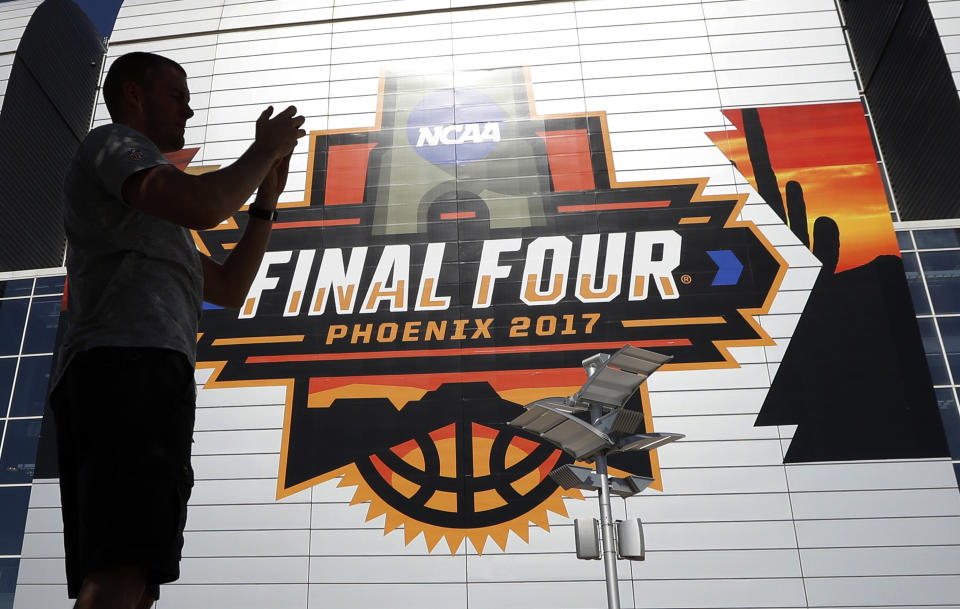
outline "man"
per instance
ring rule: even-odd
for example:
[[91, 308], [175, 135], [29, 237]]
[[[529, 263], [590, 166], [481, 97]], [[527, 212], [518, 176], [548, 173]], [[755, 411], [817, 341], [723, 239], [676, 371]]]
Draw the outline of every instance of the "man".
[[[187, 501], [194, 481], [190, 461], [195, 402], [194, 366], [199, 316], [203, 300], [229, 308], [241, 305], [266, 248], [278, 199], [285, 186], [289, 161], [305, 122], [292, 106], [273, 117], [269, 107], [257, 118], [254, 142], [235, 163], [218, 171], [194, 177], [174, 168], [162, 154], [183, 149], [186, 121], [193, 116], [184, 69], [170, 59], [147, 53], [132, 53], [116, 59], [104, 80], [103, 95], [114, 123], [91, 130], [79, 149], [65, 183], [69, 322], [58, 352], [51, 399], [57, 426], [68, 596], [78, 599], [74, 608], [147, 609], [159, 595], [159, 584], [178, 579]], [[232, 216], [257, 191], [243, 237], [222, 264], [198, 253], [189, 229], [210, 229]]]

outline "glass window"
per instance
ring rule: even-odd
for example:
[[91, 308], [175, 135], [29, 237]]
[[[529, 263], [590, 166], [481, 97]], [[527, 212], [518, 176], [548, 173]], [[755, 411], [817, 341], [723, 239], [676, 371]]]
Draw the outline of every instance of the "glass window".
[[954, 397], [953, 390], [948, 388], [940, 388], [935, 390], [938, 404], [952, 458], [957, 459], [960, 455], [960, 412]]
[[955, 379], [960, 382], [960, 317], [944, 317], [942, 318], [937, 318], [946, 353], [948, 363]]
[[907, 281], [909, 289], [916, 313], [919, 315], [930, 314], [930, 308], [923, 281], [920, 270], [917, 254], [911, 253], [904, 253], [902, 257]]
[[66, 277], [62, 274], [57, 276], [39, 277], [36, 280], [36, 285], [34, 291], [34, 295], [55, 294], [63, 294]]
[[[896, 235], [898, 242], [898, 246], [900, 250], [911, 250], [915, 249], [913, 242], [911, 238], [910, 231], [898, 231]], [[38, 287], [39, 289], [39, 282]]]
[[43, 414], [52, 360], [52, 356], [21, 357], [14, 389], [13, 397], [10, 409], [10, 416], [39, 416]]
[[0, 609], [12, 609], [17, 577], [18, 573], [19, 559], [13, 558], [4, 558], [0, 560]]
[[53, 351], [60, 314], [61, 302], [61, 296], [49, 296], [45, 297], [35, 297], [32, 302], [26, 329], [22, 353], [49, 353]]
[[939, 340], [936, 333], [935, 321], [931, 318], [922, 318], [917, 320], [923, 341], [924, 349], [928, 366], [930, 370], [932, 380], [934, 385], [950, 385], [950, 379], [947, 373], [946, 363], [944, 359]]
[[16, 369], [17, 358], [2, 358], [0, 361], [0, 416], [6, 416], [6, 408], [9, 403], [10, 394], [12, 390], [15, 371]]
[[22, 297], [31, 295], [34, 280], [31, 278], [29, 279], [23, 279], [0, 281], [0, 298]]
[[8, 420], [6, 433], [0, 458], [0, 483], [28, 483], [32, 481], [34, 473], [41, 425], [41, 419], [35, 419]]
[[960, 247], [960, 230], [956, 229], [939, 229], [935, 230], [918, 230], [914, 231], [914, 236], [918, 249], [928, 249], [951, 248]]
[[21, 551], [30, 492], [30, 486], [15, 486], [13, 487], [0, 487], [0, 555], [18, 555]]
[[29, 299], [16, 299], [14, 300], [0, 300], [0, 355], [14, 355], [19, 354], [29, 301]]
[[929, 291], [933, 309], [937, 313], [960, 313], [960, 250], [947, 251], [925, 252], [920, 254], [920, 260]]

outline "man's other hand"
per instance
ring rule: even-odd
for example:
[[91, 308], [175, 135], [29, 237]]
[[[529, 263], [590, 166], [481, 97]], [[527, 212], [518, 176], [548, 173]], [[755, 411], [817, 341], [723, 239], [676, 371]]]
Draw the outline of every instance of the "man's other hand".
[[270, 106], [263, 111], [256, 122], [256, 132], [254, 145], [259, 147], [274, 159], [281, 159], [289, 155], [294, 150], [298, 139], [306, 135], [306, 131], [301, 128], [306, 119], [301, 115], [296, 115], [296, 107], [291, 105], [271, 119], [274, 106]]

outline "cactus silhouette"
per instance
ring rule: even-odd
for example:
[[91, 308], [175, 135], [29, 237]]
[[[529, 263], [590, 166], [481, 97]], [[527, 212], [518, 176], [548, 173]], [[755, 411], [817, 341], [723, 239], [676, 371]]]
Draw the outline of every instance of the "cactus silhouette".
[[[798, 425], [784, 459], [785, 463], [838, 460], [906, 458], [946, 456], [948, 451], [929, 376], [921, 357], [922, 349], [900, 257], [883, 255], [860, 267], [837, 272], [840, 249], [840, 232], [836, 220], [820, 215], [813, 224], [812, 252], [823, 265], [754, 425]], [[794, 181], [786, 183], [786, 209], [772, 164], [758, 110], [745, 108], [742, 112], [748, 152], [759, 193], [806, 247], [811, 247], [807, 208], [801, 183]], [[898, 443], [883, 440], [896, 433]], [[780, 146], [791, 146], [791, 141], [779, 141]]]
[[786, 183], [786, 198], [789, 221], [789, 225], [792, 231], [800, 240], [805, 246], [810, 247], [810, 239], [808, 225], [808, 219], [802, 186], [799, 182], [792, 180]]
[[[807, 247], [811, 246], [808, 225], [808, 216], [802, 186], [799, 182], [792, 180], [786, 183], [786, 208], [779, 187], [779, 183], [770, 159], [769, 150], [757, 108], [747, 108], [742, 110], [745, 137], [758, 192], [764, 200], [790, 228], [797, 238]], [[827, 216], [817, 218], [814, 227], [814, 255], [824, 264], [821, 273], [832, 274], [836, 272], [839, 255], [839, 228], [835, 221]], [[818, 224], [822, 233], [821, 240], [817, 240], [817, 228]]]
[[813, 253], [824, 264], [820, 274], [835, 274], [839, 258], [840, 235], [837, 223], [831, 218], [827, 216], [821, 216], [815, 221], [814, 228]]
[[742, 112], [745, 138], [758, 192], [763, 199], [778, 215], [786, 224], [787, 216], [775, 173], [772, 167], [765, 136], [757, 108], [744, 108]]

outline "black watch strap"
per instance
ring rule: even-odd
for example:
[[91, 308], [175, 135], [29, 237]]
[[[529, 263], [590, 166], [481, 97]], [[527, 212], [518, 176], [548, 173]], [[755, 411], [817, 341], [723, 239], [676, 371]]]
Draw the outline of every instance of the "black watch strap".
[[279, 214], [277, 210], [269, 210], [252, 205], [249, 205], [248, 212], [251, 216], [273, 222], [277, 220]]

